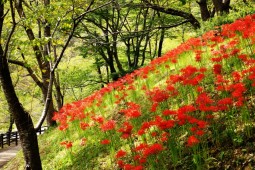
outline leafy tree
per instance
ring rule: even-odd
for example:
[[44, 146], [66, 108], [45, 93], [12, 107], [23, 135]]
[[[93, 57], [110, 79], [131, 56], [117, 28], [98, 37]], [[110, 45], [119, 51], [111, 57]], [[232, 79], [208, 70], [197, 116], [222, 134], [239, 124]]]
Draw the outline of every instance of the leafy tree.
[[31, 169], [38, 169], [38, 170], [42, 169], [37, 139], [36, 133], [33, 124], [32, 120], [28, 112], [25, 111], [20, 102], [16, 94], [10, 74], [9, 66], [7, 61], [8, 57], [8, 53], [10, 42], [15, 30], [16, 26], [15, 14], [13, 2], [12, 0], [9, 1], [10, 6], [12, 21], [11, 31], [9, 32], [5, 42], [3, 40], [2, 34], [4, 26], [4, 21], [7, 13], [4, 13], [5, 9], [5, 3], [2, 1], [0, 5], [0, 42], [1, 40], [0, 47], [0, 79], [2, 88], [9, 107], [10, 112], [12, 115], [16, 125], [19, 132], [21, 142], [23, 150], [24, 156], [27, 166], [31, 167]]

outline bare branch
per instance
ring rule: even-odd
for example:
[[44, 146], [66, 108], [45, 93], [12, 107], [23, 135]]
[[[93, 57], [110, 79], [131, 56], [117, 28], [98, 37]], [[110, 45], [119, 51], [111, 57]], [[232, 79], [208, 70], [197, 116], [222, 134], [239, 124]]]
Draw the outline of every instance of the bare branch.
[[148, 7], [157, 11], [172, 15], [177, 16], [179, 16], [189, 21], [195, 29], [200, 28], [200, 24], [196, 19], [191, 13], [189, 13], [182, 11], [171, 8], [166, 8], [159, 6], [155, 4], [151, 4], [148, 0], [143, 0], [143, 1], [147, 6]]
[[97, 8], [90, 9], [90, 8], [92, 4], [88, 6], [87, 10], [83, 13], [77, 17], [73, 19], [76, 21], [83, 19], [83, 18], [86, 14], [94, 11], [104, 7], [112, 3], [112, 1], [110, 1], [106, 3], [97, 7]]
[[25, 63], [21, 61], [13, 60], [9, 59], [8, 62], [12, 64], [18, 65], [26, 69], [29, 73], [29, 74], [31, 77], [40, 88], [43, 88], [43, 84], [39, 79], [34, 73], [34, 71], [30, 68], [32, 67], [30, 67]]
[[8, 36], [6, 43], [5, 42], [4, 56], [6, 56], [8, 51], [10, 42], [15, 30], [17, 22], [16, 24], [15, 15], [15, 13], [12, 0], [10, 0], [11, 18], [12, 16], [12, 28], [10, 34]]

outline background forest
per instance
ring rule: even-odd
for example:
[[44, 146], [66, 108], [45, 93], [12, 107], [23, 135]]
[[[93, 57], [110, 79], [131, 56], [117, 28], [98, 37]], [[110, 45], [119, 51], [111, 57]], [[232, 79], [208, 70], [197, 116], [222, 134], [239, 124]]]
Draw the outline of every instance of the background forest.
[[[1, 2], [1, 30], [2, 62], [0, 67], [4, 68], [5, 59], [9, 68], [13, 86], [20, 102], [33, 121], [33, 127], [37, 129], [43, 124], [53, 127], [56, 123], [52, 118], [54, 112], [59, 111], [63, 104], [82, 99], [89, 95], [93, 92], [147, 64], [191, 37], [198, 36], [220, 25], [232, 22], [238, 18], [254, 13], [254, 1], [216, 0], [202, 0], [198, 1], [188, 0], [165, 1], [149, 0], [123, 0], [99, 1], [95, 0], [67, 1], [54, 1], [47, 0], [41, 1], [11, 0]], [[2, 81], [2, 89], [0, 93], [0, 131], [5, 132], [16, 128], [14, 121], [18, 116], [10, 103], [11, 99], [5, 100], [6, 87]], [[0, 79], [4, 80], [4, 70]]]

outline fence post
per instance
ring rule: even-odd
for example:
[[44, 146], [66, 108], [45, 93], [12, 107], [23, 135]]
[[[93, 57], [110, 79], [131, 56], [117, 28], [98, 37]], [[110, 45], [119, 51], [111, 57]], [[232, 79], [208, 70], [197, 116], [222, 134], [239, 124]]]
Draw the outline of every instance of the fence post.
[[4, 143], [3, 138], [3, 134], [0, 134], [0, 138], [1, 148], [3, 148], [3, 141]]
[[11, 140], [11, 136], [10, 132], [8, 132], [6, 133], [7, 137], [7, 142], [8, 146], [10, 146]]
[[15, 143], [17, 147], [18, 143], [18, 134], [17, 136], [18, 132], [15, 132]]

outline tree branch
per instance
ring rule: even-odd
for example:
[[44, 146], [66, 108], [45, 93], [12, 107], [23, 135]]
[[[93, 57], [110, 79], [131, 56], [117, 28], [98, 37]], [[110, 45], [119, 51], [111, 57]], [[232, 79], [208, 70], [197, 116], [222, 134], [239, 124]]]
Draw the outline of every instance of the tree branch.
[[43, 88], [43, 84], [36, 75], [35, 75], [33, 70], [25, 63], [21, 61], [13, 60], [9, 59], [8, 62], [12, 64], [18, 65], [26, 69], [29, 73], [29, 74], [31, 77], [40, 88]]
[[147, 0], [143, 0], [143, 1], [147, 6], [147, 7], [155, 10], [161, 12], [172, 15], [177, 16], [179, 16], [188, 20], [192, 25], [195, 29], [201, 28], [200, 27], [200, 23], [198, 21], [192, 14], [184, 12], [185, 11], [181, 11], [171, 8], [166, 8], [153, 4], [152, 4]]
[[7, 53], [9, 48], [9, 44], [11, 40], [12, 36], [14, 33], [16, 26], [17, 22], [16, 24], [15, 15], [15, 13], [13, 8], [13, 4], [12, 0], [10, 0], [11, 18], [12, 16], [12, 28], [10, 34], [8, 36], [7, 40], [5, 44], [4, 54], [2, 55], [6, 56]]

